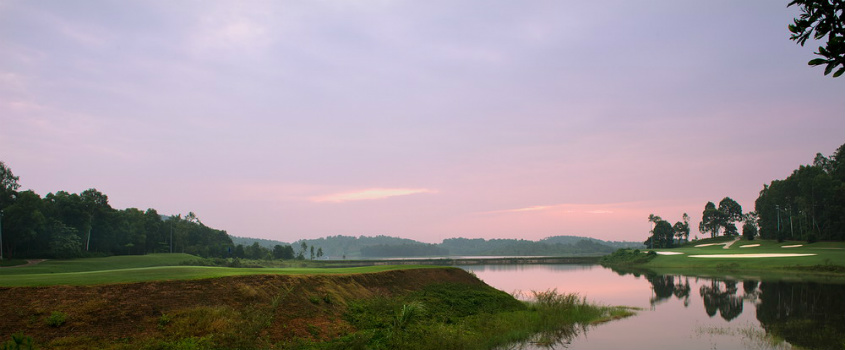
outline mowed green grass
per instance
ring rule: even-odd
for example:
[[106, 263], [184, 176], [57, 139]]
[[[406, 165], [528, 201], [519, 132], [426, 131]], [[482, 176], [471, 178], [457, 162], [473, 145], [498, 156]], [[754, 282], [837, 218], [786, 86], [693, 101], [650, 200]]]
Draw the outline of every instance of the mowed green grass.
[[9, 287], [63, 285], [88, 285], [152, 281], [197, 279], [244, 275], [277, 274], [297, 275], [302, 274], [345, 274], [368, 273], [401, 269], [432, 268], [431, 266], [377, 266], [346, 268], [238, 268], [187, 266], [178, 266], [183, 261], [195, 259], [197, 257], [186, 254], [151, 254], [142, 256], [117, 256], [113, 257], [65, 260], [49, 260], [33, 266], [0, 269], [0, 286]]
[[183, 262], [197, 259], [197, 257], [189, 254], [174, 253], [172, 254], [157, 254], [122, 256], [116, 256], [100, 258], [69, 259], [67, 260], [46, 260], [36, 265], [21, 267], [9, 268], [0, 270], [0, 276], [17, 275], [62, 273], [96, 271], [166, 266], [172, 266], [179, 265]]
[[[727, 267], [753, 269], [779, 269], [792, 268], [796, 266], [806, 266], [829, 265], [845, 266], [845, 242], [819, 242], [810, 244], [800, 241], [791, 241], [779, 242], [772, 240], [738, 240], [725, 250], [724, 245], [718, 245], [703, 247], [695, 247], [696, 245], [712, 243], [725, 243], [733, 240], [720, 237], [716, 239], [702, 240], [686, 244], [678, 248], [668, 249], [654, 249], [658, 252], [679, 252], [684, 254], [674, 255], [661, 255], [642, 266], [644, 267], [723, 268]], [[815, 254], [810, 256], [786, 257], [739, 258], [699, 258], [689, 257], [693, 255], [721, 255], [724, 254]], [[793, 245], [801, 245], [800, 247], [784, 248]], [[741, 247], [747, 245], [758, 245], [754, 247]]]

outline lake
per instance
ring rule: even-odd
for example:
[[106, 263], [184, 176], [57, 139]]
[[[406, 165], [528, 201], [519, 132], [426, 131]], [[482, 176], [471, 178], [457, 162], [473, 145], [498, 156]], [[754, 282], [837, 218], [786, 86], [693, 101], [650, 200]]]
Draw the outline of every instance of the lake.
[[[845, 349], [845, 285], [779, 280], [745, 280], [729, 278], [707, 278], [677, 275], [639, 274], [616, 272], [598, 265], [562, 265], [492, 265], [462, 266], [493, 287], [528, 298], [532, 290], [540, 291], [555, 289], [562, 293], [577, 293], [588, 298], [588, 302], [606, 305], [621, 305], [642, 308], [636, 316], [578, 330], [575, 335], [563, 340], [553, 348], [567, 349], [788, 349]], [[518, 349], [549, 349], [530, 344], [522, 344]]]

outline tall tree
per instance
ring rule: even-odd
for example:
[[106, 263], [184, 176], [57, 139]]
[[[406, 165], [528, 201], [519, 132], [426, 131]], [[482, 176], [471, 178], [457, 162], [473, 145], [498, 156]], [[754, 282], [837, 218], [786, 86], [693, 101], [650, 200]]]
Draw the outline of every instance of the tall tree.
[[678, 241], [685, 240], [683, 241], [688, 241], [690, 231], [689, 222], [689, 217], [687, 213], [683, 213], [682, 220], [677, 222], [672, 227], [676, 237], [677, 237]]
[[822, 240], [845, 240], [845, 187], [845, 145], [843, 145], [829, 158], [816, 156], [812, 165], [801, 165], [789, 176], [782, 180], [774, 180], [762, 189], [755, 203], [755, 209], [758, 214], [760, 237], [768, 239], [801, 239], [809, 241]]
[[32, 252], [48, 250], [46, 246], [49, 240], [46, 236], [48, 219], [44, 212], [44, 203], [38, 194], [30, 190], [18, 193], [14, 204], [8, 207], [4, 211], [3, 226], [3, 240], [4, 250], [7, 254], [6, 256], [14, 257], [19, 253], [26, 255]]
[[707, 202], [705, 206], [704, 210], [702, 214], [702, 219], [699, 225], [699, 231], [703, 233], [710, 233], [711, 238], [717, 237], [722, 220], [721, 215], [723, 214], [718, 210], [713, 202]]
[[4, 162], [0, 161], [0, 210], [12, 205], [15, 198], [16, 192], [20, 187], [18, 183], [19, 178], [12, 173], [11, 169], [6, 166]]
[[308, 246], [306, 242], [305, 241], [301, 241], [300, 243], [300, 247], [301, 249], [298, 253], [296, 258], [300, 260], [304, 260], [305, 258], [305, 254], [307, 251]]
[[793, 0], [786, 7], [797, 5], [801, 12], [799, 18], [794, 19], [788, 28], [792, 34], [790, 38], [803, 46], [810, 37], [816, 40], [827, 39], [826, 43], [820, 47], [815, 54], [822, 57], [808, 61], [809, 66], [825, 66], [824, 74], [827, 75], [834, 71], [833, 77], [838, 77], [845, 73], [845, 0]]
[[656, 247], [663, 248], [669, 248], [673, 246], [674, 231], [671, 224], [667, 221], [663, 220], [659, 220], [656, 224], [653, 230], [653, 234], [651, 239], [655, 244]]
[[741, 205], [734, 200], [729, 197], [725, 197], [720, 201], [718, 210], [722, 213], [722, 218], [725, 222], [722, 222], [722, 226], [732, 222], [736, 222], [742, 220], [743, 216], [742, 209]]
[[[662, 221], [661, 217], [653, 214], [649, 214], [648, 221], [652, 223], [652, 228], [649, 232], [651, 235], [651, 237], [654, 237], [654, 230], [658, 222]], [[654, 247], [655, 240], [651, 238], [650, 238], [644, 243], [646, 243], [645, 245], [649, 247]]]

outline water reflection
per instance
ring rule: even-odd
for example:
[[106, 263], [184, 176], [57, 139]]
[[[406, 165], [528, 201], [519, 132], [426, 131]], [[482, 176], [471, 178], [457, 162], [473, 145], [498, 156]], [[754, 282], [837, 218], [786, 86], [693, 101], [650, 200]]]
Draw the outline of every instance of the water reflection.
[[636, 316], [591, 327], [566, 329], [557, 334], [539, 335], [530, 342], [511, 347], [511, 349], [621, 349], [625, 348], [705, 350], [718, 349], [759, 349], [782, 350], [794, 349], [793, 344], [804, 349], [834, 349], [845, 350], [845, 285], [818, 283], [737, 278], [709, 278], [680, 275], [663, 275], [651, 272], [610, 270], [597, 265], [514, 265], [482, 266], [476, 265], [463, 267], [474, 272], [487, 283], [506, 292], [556, 289], [562, 293], [577, 293], [593, 302], [605, 305], [622, 305], [643, 308]]
[[711, 317], [715, 316], [717, 311], [724, 320], [730, 321], [738, 317], [743, 312], [743, 300], [741, 296], [737, 295], [738, 290], [737, 285], [737, 281], [729, 280], [720, 281], [715, 279], [710, 281], [709, 285], [704, 285], [700, 287], [700, 294], [702, 297], [706, 313]]
[[[809, 349], [845, 349], [845, 286], [839, 285], [789, 281], [763, 281], [692, 277], [701, 284], [699, 290], [705, 312], [711, 319], [718, 314], [724, 321], [731, 322], [743, 313], [743, 305], [749, 303], [755, 307], [756, 317], [765, 333], [776, 338], [784, 339], [794, 345]], [[644, 277], [651, 285], [653, 292], [649, 302], [653, 307], [673, 297], [683, 301], [685, 307], [689, 306], [690, 292], [690, 277], [677, 275], [662, 275], [651, 273], [644, 273]], [[639, 277], [640, 273], [618, 270], [614, 271], [621, 276], [629, 274]]]
[[767, 332], [787, 340], [794, 345], [814, 349], [845, 349], [845, 286], [813, 283], [800, 283], [780, 281], [774, 282], [764, 282], [760, 283], [760, 302], [757, 306], [757, 318]]
[[[652, 307], [674, 296], [678, 299], [683, 301], [684, 306], [687, 307], [690, 301], [690, 293], [691, 289], [688, 277], [668, 275], [646, 275], [646, 279], [651, 283], [653, 292], [654, 292], [652, 297], [649, 301]], [[679, 282], [675, 282], [676, 278]]]

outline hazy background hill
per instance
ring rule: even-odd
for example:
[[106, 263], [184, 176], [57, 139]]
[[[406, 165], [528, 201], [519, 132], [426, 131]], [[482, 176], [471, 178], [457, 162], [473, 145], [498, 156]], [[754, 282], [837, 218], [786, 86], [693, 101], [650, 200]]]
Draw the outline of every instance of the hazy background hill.
[[232, 236], [233, 243], [248, 246], [257, 243], [264, 248], [273, 249], [275, 245], [292, 246], [295, 251], [299, 253], [303, 242], [309, 249], [313, 246], [322, 249], [325, 258], [333, 259], [384, 258], [389, 257], [461, 256], [561, 256], [602, 255], [610, 253], [619, 248], [645, 248], [641, 242], [607, 241], [582, 236], [555, 236], [536, 241], [520, 239], [485, 239], [451, 238], [437, 244], [425, 243], [409, 239], [381, 235], [377, 236], [345, 236], [339, 235], [316, 239], [301, 240], [291, 243], [272, 240]]

